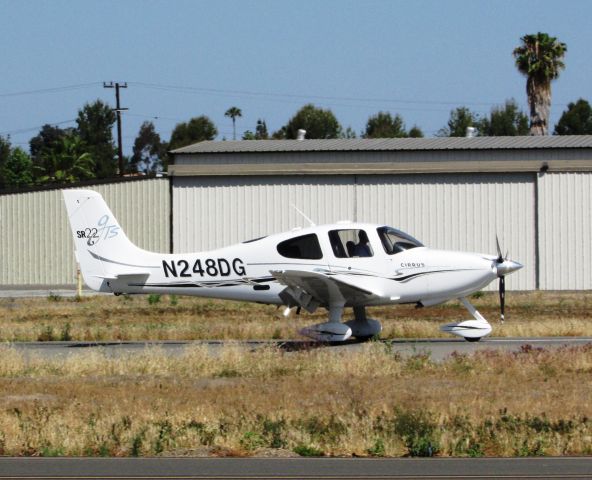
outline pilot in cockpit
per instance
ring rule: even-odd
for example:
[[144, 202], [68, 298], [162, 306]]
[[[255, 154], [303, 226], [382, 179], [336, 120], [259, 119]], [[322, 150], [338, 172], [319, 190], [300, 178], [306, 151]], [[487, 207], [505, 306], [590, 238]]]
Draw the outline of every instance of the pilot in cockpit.
[[359, 243], [355, 245], [354, 252], [354, 256], [361, 257], [372, 257], [372, 250], [369, 244], [369, 240], [367, 234], [363, 229], [358, 232]]

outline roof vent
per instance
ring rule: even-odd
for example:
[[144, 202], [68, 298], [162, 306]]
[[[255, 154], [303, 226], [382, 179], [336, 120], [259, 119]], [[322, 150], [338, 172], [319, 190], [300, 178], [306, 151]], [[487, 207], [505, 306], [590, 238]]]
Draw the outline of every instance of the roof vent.
[[302, 129], [298, 129], [297, 134], [297, 140], [300, 141], [305, 140], [306, 130]]
[[466, 132], [465, 137], [468, 138], [472, 138], [476, 137], [476, 128], [471, 126], [470, 126], [466, 128]]

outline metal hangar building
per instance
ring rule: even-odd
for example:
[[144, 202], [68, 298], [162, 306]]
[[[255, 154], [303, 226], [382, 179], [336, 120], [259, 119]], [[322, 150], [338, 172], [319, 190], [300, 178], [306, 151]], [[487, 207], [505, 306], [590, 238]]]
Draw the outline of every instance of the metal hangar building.
[[[430, 247], [495, 254], [495, 235], [511, 256], [526, 267], [507, 279], [508, 290], [592, 290], [592, 136], [550, 136], [405, 139], [344, 139], [334, 140], [203, 142], [173, 151], [174, 159], [165, 178], [134, 178], [92, 182], [71, 187], [94, 189], [102, 193], [131, 240], [143, 249], [165, 252], [188, 252], [215, 248], [309, 224], [294, 206], [318, 224], [345, 220], [375, 222], [403, 229]], [[77, 277], [72, 239], [59, 187], [0, 193], [0, 287], [74, 285]]]

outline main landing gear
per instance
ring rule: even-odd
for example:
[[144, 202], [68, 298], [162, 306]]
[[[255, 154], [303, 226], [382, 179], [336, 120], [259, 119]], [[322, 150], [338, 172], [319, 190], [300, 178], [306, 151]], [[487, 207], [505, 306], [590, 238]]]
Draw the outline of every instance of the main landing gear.
[[339, 342], [347, 340], [352, 336], [359, 340], [367, 340], [381, 333], [382, 327], [379, 321], [366, 317], [365, 306], [353, 307], [354, 315], [354, 319], [346, 322], [341, 322], [344, 308], [344, 304], [332, 304], [329, 308], [329, 321], [304, 328], [300, 333], [308, 337], [318, 341], [329, 342]]

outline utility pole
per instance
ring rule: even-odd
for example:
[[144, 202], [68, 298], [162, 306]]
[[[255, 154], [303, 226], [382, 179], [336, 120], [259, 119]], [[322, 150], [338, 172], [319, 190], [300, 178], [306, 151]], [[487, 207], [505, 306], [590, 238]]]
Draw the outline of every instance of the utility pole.
[[114, 110], [116, 113], [117, 123], [118, 145], [118, 165], [119, 175], [124, 176], [123, 154], [122, 151], [122, 138], [121, 115], [121, 111], [129, 109], [120, 107], [120, 96], [119, 92], [120, 88], [127, 88], [127, 83], [111, 82], [103, 82], [103, 88], [115, 88], [116, 98], [116, 107]]

